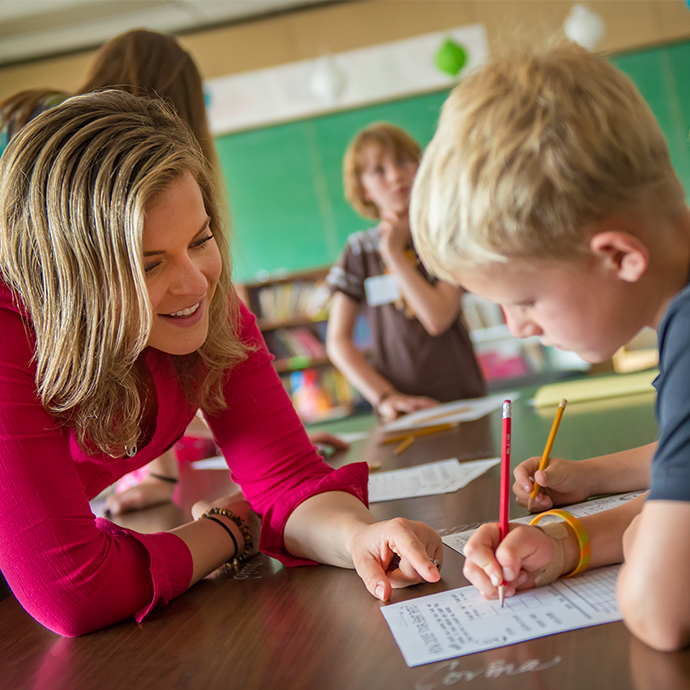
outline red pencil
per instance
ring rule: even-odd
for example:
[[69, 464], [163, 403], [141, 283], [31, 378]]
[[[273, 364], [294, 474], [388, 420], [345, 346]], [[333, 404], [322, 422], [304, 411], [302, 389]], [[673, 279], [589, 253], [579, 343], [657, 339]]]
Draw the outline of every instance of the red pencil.
[[[503, 402], [502, 423], [502, 440], [501, 463], [500, 494], [500, 507], [499, 518], [500, 542], [507, 536], [509, 529], [509, 496], [510, 474], [511, 436], [511, 401], [507, 400]], [[498, 590], [501, 607], [504, 605], [505, 593], [505, 587], [507, 583], [503, 581]]]

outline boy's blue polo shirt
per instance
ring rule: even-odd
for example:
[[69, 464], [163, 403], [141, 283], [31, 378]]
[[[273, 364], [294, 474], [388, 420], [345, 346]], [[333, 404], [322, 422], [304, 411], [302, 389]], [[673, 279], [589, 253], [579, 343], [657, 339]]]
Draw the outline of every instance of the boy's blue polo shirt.
[[690, 501], [690, 284], [671, 301], [658, 330], [659, 344], [659, 375], [653, 384], [657, 390], [656, 414], [659, 425], [659, 445], [652, 463], [650, 500], [667, 500]]

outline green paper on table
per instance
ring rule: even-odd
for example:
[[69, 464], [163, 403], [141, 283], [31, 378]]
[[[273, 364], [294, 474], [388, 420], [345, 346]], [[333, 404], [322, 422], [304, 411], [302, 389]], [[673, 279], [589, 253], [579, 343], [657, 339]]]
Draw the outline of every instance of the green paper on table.
[[580, 402], [623, 396], [640, 393], [647, 393], [654, 392], [652, 382], [660, 372], [656, 369], [630, 374], [620, 375], [600, 376], [571, 381], [567, 381], [546, 385], [538, 389], [534, 398], [534, 405], [538, 407], [557, 406], [562, 398], [566, 398], [569, 404]]

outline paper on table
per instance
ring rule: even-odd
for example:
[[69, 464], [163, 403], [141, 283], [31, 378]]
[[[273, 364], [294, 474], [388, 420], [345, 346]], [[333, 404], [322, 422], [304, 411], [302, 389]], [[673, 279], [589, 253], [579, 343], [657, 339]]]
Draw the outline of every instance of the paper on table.
[[381, 432], [389, 432], [401, 430], [421, 428], [441, 424], [476, 420], [501, 407], [505, 399], [515, 400], [521, 395], [517, 392], [509, 392], [481, 398], [462, 400], [446, 403], [428, 409], [420, 410], [403, 416], [381, 427]]
[[343, 432], [335, 434], [336, 437], [343, 441], [347, 443], [351, 443], [368, 438], [371, 432], [365, 431], [356, 431], [352, 432]]
[[[227, 462], [223, 456], [218, 456], [192, 462], [192, 469], [228, 469]], [[334, 434], [339, 438], [345, 442], [350, 443], [367, 438], [369, 436], [369, 432], [361, 431], [363, 432], [351, 432]]]
[[453, 492], [465, 486], [490, 468], [500, 462], [499, 458], [471, 461], [460, 463], [456, 458], [445, 460], [408, 468], [376, 473], [369, 476], [369, 499], [370, 503], [406, 498]]
[[[616, 507], [642, 494], [642, 491], [614, 495], [587, 501], [562, 508], [566, 510], [576, 517], [580, 518]], [[464, 555], [463, 551], [466, 544], [477, 529], [472, 529], [442, 537], [443, 541], [446, 545]], [[510, 521], [515, 523], [528, 524], [533, 519], [534, 515], [529, 515]]]
[[105, 506], [106, 502], [105, 499], [91, 499], [90, 504], [91, 510], [94, 516], [99, 517], [105, 517]]
[[411, 667], [496, 648], [561, 632], [622, 620], [616, 601], [615, 585], [620, 566], [610, 566], [589, 571], [570, 579], [560, 580], [541, 588], [525, 591], [507, 599], [502, 610], [497, 600], [484, 600], [472, 585], [383, 607], [382, 611], [407, 664]]
[[228, 468], [227, 462], [223, 456], [217, 456], [195, 461], [190, 464], [193, 469], [222, 469], [227, 470]]

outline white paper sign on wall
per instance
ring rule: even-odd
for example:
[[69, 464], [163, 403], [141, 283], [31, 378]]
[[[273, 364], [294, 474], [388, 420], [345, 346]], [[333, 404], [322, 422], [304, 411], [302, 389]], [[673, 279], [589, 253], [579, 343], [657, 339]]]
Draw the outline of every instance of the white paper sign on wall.
[[[328, 55], [329, 70], [338, 77], [338, 89], [314, 89], [315, 77], [324, 64], [323, 58], [295, 62], [271, 68], [236, 74], [208, 80], [205, 85], [210, 101], [208, 110], [211, 130], [215, 135], [282, 122], [449, 87], [465, 74], [484, 63], [489, 55], [485, 27], [479, 23], [354, 50]], [[439, 69], [435, 61], [436, 52], [449, 38], [462, 46], [467, 55], [467, 62], [455, 78]]]

